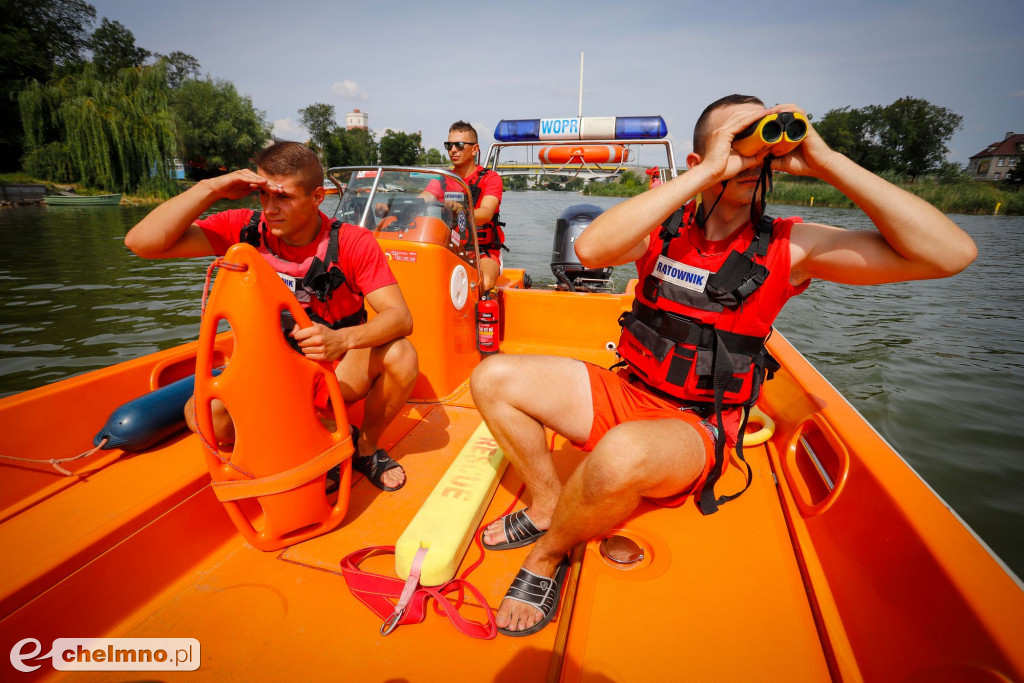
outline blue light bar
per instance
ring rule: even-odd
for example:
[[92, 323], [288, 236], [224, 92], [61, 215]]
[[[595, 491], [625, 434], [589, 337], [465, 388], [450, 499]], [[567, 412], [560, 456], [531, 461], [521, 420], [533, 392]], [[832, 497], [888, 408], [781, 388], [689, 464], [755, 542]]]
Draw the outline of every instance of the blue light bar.
[[517, 142], [561, 140], [614, 139], [659, 139], [667, 136], [667, 127], [661, 116], [639, 116], [637, 117], [593, 117], [514, 120], [501, 120], [496, 126], [494, 136], [497, 142]]

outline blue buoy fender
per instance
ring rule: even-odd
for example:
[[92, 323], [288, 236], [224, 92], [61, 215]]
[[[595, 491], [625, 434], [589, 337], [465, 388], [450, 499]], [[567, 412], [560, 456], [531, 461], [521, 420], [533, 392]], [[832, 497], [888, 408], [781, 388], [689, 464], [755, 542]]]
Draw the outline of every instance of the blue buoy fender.
[[[186, 427], [184, 412], [185, 405], [194, 392], [195, 376], [191, 375], [127, 402], [115, 410], [94, 439], [94, 446], [99, 446], [104, 438], [108, 440], [103, 449], [108, 450], [117, 448], [131, 452], [144, 450]], [[219, 374], [220, 368], [213, 372]]]

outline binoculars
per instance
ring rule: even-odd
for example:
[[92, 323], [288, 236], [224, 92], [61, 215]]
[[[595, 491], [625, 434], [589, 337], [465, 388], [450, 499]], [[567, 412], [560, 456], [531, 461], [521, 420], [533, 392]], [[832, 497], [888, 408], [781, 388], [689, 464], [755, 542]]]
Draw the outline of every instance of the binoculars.
[[733, 141], [733, 149], [742, 156], [754, 156], [771, 147], [771, 154], [776, 157], [781, 157], [796, 148], [806, 135], [808, 127], [807, 117], [800, 112], [783, 112], [768, 115], [737, 134]]

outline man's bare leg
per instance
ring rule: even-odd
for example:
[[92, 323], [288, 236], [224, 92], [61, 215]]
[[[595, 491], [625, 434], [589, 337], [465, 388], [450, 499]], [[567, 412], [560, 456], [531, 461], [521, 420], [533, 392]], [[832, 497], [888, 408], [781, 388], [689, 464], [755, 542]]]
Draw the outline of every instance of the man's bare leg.
[[[363, 422], [360, 429], [359, 443], [355, 444], [356, 454], [362, 456], [372, 455], [378, 448], [378, 442], [387, 427], [398, 414], [413, 390], [418, 374], [418, 359], [415, 349], [407, 339], [403, 338], [372, 349], [357, 349], [349, 351], [338, 365], [336, 371], [345, 401], [353, 401], [365, 397]], [[384, 472], [381, 476], [382, 483], [390, 488], [400, 486], [405, 480], [404, 468], [399, 467]]]
[[[523, 567], [540, 576], [553, 576], [558, 563], [574, 546], [604, 532], [621, 522], [636, 508], [642, 496], [661, 497], [672, 495], [693, 484], [703, 469], [707, 456], [701, 436], [685, 421], [668, 419], [626, 423], [610, 430], [562, 487], [543, 433], [545, 424], [576, 443], [586, 442], [594, 418], [586, 367], [568, 359], [521, 356], [494, 356], [476, 369], [472, 384], [474, 398], [494, 436], [525, 483], [532, 497], [530, 516], [539, 529], [547, 529], [525, 560]], [[540, 621], [541, 612], [519, 601], [503, 600], [497, 615], [498, 627], [524, 631]], [[483, 539], [489, 544], [506, 541], [500, 521], [486, 528]]]
[[495, 284], [500, 274], [500, 264], [494, 259], [481, 257], [479, 264], [482, 282], [482, 291], [489, 291]]
[[[525, 484], [531, 496], [530, 518], [542, 530], [549, 525], [562, 489], [546, 439], [545, 425], [576, 442], [585, 442], [589, 436], [593, 414], [587, 370], [583, 363], [571, 359], [542, 356], [512, 356], [498, 355], [487, 359], [473, 373], [471, 385], [474, 400], [494, 437]], [[484, 539], [489, 545], [506, 541], [500, 520], [485, 529]]]
[[[217, 444], [233, 444], [235, 439], [235, 431], [233, 422], [223, 403], [218, 399], [212, 399], [210, 403], [211, 414], [214, 430], [214, 437]], [[195, 395], [188, 400], [184, 409], [186, 424], [191, 431], [197, 432], [197, 426], [195, 422]], [[205, 434], [203, 438], [209, 438]]]

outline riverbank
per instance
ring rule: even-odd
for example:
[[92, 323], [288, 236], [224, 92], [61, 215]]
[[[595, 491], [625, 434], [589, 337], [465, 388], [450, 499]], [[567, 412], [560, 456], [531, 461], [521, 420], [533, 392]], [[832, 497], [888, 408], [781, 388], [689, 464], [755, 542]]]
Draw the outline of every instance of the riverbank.
[[[18, 186], [37, 185], [45, 187], [45, 194], [60, 194], [70, 192], [79, 195], [86, 196], [108, 194], [107, 190], [91, 188], [78, 184], [57, 183], [47, 180], [33, 177], [25, 173], [0, 173], [0, 186]], [[161, 196], [147, 196], [122, 194], [122, 204], [149, 206], [158, 204], [173, 195]], [[16, 203], [6, 203], [7, 206], [17, 206], [22, 204]], [[30, 203], [37, 204], [38, 200]]]
[[[897, 179], [885, 178], [905, 190], [920, 197], [945, 213], [976, 215], [1024, 215], [1024, 191], [1009, 190], [995, 183], [982, 182], [966, 179], [953, 182], [944, 182], [934, 177], [923, 177], [914, 182], [902, 182]], [[833, 187], [822, 181], [815, 179], [776, 174], [769, 200], [775, 203], [832, 208], [854, 208], [854, 203]], [[589, 183], [582, 193], [593, 196], [630, 197], [647, 190], [646, 184], [627, 182]]]

